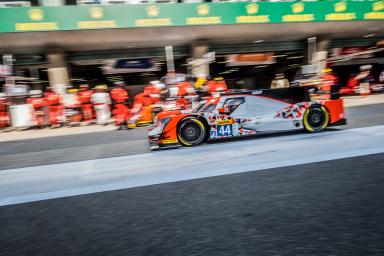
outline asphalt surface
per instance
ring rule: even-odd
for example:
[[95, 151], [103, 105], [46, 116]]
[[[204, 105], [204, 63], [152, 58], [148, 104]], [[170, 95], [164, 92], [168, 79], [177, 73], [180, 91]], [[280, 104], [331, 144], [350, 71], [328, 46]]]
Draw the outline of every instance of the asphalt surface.
[[[101, 132], [86, 134], [74, 135], [37, 139], [33, 139], [18, 141], [0, 142], [0, 170], [7, 169], [68, 162], [130, 155], [149, 152], [147, 140], [147, 128], [133, 129], [135, 130]], [[346, 114], [348, 121], [348, 125], [335, 128], [336, 129], [345, 129], [379, 125], [384, 125], [384, 104], [377, 104], [346, 108]], [[280, 136], [285, 136], [288, 134], [283, 134]]]
[[384, 153], [353, 158], [286, 167], [172, 183], [71, 197], [0, 207], [0, 255], [137, 255], [322, 255], [384, 255]]

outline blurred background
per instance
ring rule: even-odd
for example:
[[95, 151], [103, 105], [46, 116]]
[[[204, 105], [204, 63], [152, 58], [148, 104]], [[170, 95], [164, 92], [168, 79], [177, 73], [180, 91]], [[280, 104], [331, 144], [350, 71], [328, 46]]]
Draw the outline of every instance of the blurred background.
[[[384, 0], [310, 0], [306, 1], [178, 0], [0, 0], [0, 255], [248, 255], [384, 255], [384, 160]], [[347, 119], [347, 125], [330, 127], [323, 133], [306, 134], [302, 131], [256, 136], [252, 138], [209, 142], [205, 145], [150, 152], [148, 141], [148, 127], [157, 122], [157, 114], [164, 110], [191, 111], [210, 96], [233, 90], [259, 90], [309, 86], [313, 100], [326, 100], [342, 97], [345, 111], [338, 117]], [[299, 88], [290, 91], [305, 91]]]
[[[304, 86], [309, 84], [328, 85], [343, 95], [382, 93], [384, 80], [383, 1], [206, 1], [196, 0], [174, 1], [105, 0], [101, 1], [69, 0], [18, 1], [0, 0], [0, 51], [2, 62], [0, 70], [1, 110], [1, 128], [8, 131], [12, 128], [53, 127], [96, 122], [97, 114], [95, 104], [108, 104], [104, 120], [97, 123], [129, 123], [132, 116], [143, 115], [141, 107], [134, 109], [134, 105], [141, 106], [148, 97], [149, 103], [143, 105], [158, 103], [157, 98], [184, 98], [195, 94], [175, 92], [149, 98], [160, 91], [149, 93], [151, 87], [145, 89], [149, 84], [162, 91], [186, 86], [197, 94], [209, 91], [206, 87], [209, 81], [225, 80], [226, 89], [253, 89], [270, 88], [275, 80], [290, 86]], [[108, 93], [100, 98], [91, 96], [95, 91]], [[369, 81], [369, 88], [361, 89], [358, 84]], [[117, 87], [122, 89], [113, 96], [111, 90]], [[151, 118], [144, 118], [142, 123], [151, 123]], [[143, 92], [145, 98], [135, 97]]]

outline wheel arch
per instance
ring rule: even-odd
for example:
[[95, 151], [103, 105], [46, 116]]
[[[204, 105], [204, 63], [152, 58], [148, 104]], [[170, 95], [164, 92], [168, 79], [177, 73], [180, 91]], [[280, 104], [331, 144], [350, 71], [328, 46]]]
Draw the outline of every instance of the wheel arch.
[[204, 140], [205, 141], [207, 141], [209, 139], [210, 131], [210, 127], [207, 120], [203, 116], [199, 115], [189, 115], [185, 117], [184, 117], [178, 121], [176, 130], [176, 134], [179, 134], [179, 130], [183, 122], [184, 121], [190, 118], [195, 118], [202, 122], [206, 130], [206, 134]]
[[[308, 123], [306, 126], [306, 119], [305, 119], [308, 112], [311, 108], [317, 107], [324, 108], [326, 112], [327, 116], [327, 122], [325, 127], [324, 128], [324, 129], [328, 127], [331, 123], [331, 113], [326, 105], [319, 103], [321, 102], [317, 102], [313, 104], [312, 104], [307, 108], [306, 109], [303, 115], [302, 120], [302, 124], [304, 128], [304, 129], [308, 131]], [[310, 128], [310, 132], [311, 132], [317, 132], [313, 130], [311, 131], [312, 127]]]

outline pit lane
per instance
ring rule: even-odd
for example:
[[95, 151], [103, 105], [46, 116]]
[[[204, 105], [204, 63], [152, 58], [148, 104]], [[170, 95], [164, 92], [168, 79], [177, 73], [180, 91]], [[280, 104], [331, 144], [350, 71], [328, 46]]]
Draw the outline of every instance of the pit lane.
[[[131, 155], [145, 153], [149, 152], [147, 137], [147, 128], [140, 128], [126, 131], [109, 131], [70, 135], [55, 137], [28, 139], [13, 141], [0, 142], [0, 170], [25, 167], [71, 162], [76, 161], [96, 159]], [[346, 107], [347, 125], [331, 129], [348, 129], [373, 126], [378, 125], [384, 125], [384, 103], [380, 104], [366, 105]], [[270, 136], [288, 136], [292, 133], [283, 134]], [[259, 139], [259, 136], [251, 139]], [[219, 144], [224, 142], [214, 142]], [[379, 100], [383, 99], [380, 96]]]
[[[347, 108], [350, 119], [348, 126], [316, 134], [299, 133], [209, 144], [199, 147], [126, 155], [115, 157], [4, 170], [0, 171], [0, 225], [2, 229], [0, 237], [0, 255], [223, 255], [384, 255], [383, 189], [384, 137], [383, 114], [384, 104]], [[122, 131], [107, 133], [103, 137], [98, 134], [81, 135], [87, 139], [69, 138], [49, 138], [50, 143], [43, 143], [44, 151], [36, 152], [37, 158], [41, 152], [50, 152], [55, 143], [66, 145], [67, 154], [75, 153], [88, 147], [93, 151], [95, 142], [123, 139], [122, 134], [134, 140], [137, 133], [147, 134], [145, 128], [131, 133]], [[15, 149], [21, 159], [39, 146], [35, 143], [18, 144]], [[97, 153], [104, 153], [103, 148], [99, 148]]]
[[351, 158], [236, 174], [135, 188], [0, 207], [0, 224], [2, 231], [0, 237], [0, 255], [14, 256], [25, 255], [82, 255], [87, 256], [122, 255], [216, 255], [220, 256], [241, 255], [384, 255], [384, 249], [384, 206], [384, 160], [384, 153]]

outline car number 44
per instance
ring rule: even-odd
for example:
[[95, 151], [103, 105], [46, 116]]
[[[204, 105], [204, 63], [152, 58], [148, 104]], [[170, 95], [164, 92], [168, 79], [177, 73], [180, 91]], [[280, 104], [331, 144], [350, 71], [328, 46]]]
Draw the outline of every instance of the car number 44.
[[218, 136], [231, 136], [232, 134], [232, 125], [228, 124], [230, 125], [221, 125], [217, 126], [217, 132]]

